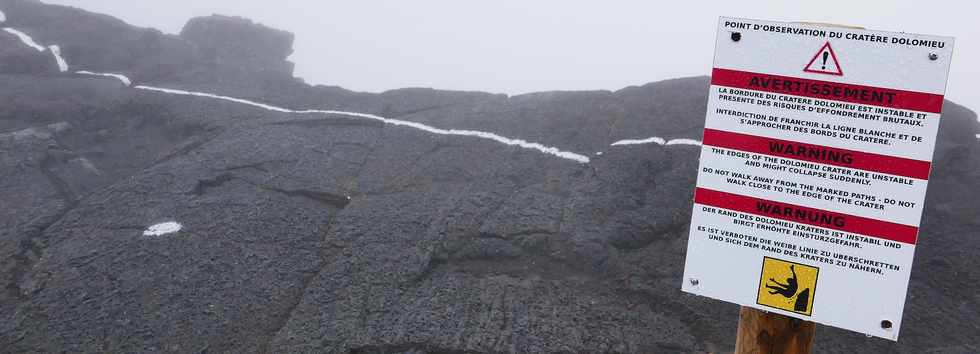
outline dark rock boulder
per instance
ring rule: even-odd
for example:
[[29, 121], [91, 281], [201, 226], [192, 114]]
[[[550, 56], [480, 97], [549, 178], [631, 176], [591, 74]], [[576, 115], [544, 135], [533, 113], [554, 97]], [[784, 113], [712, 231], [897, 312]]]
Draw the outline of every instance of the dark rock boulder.
[[224, 69], [271, 76], [281, 76], [292, 78], [293, 64], [285, 59], [292, 54], [293, 35], [291, 33], [267, 27], [244, 18], [218, 15], [190, 19], [180, 32], [180, 37], [194, 44], [202, 58], [208, 63]]

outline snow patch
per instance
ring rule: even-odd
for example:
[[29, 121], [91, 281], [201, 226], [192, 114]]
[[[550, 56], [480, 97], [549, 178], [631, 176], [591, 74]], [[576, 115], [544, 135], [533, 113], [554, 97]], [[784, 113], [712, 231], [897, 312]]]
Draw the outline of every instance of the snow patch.
[[32, 37], [18, 30], [11, 28], [7, 27], [2, 29], [9, 33], [13, 34], [19, 38], [24, 44], [33, 48], [40, 52], [44, 52], [45, 48], [34, 41]]
[[153, 225], [147, 228], [143, 233], [144, 236], [159, 236], [179, 231], [182, 229], [182, 225], [174, 221], [170, 221]]
[[627, 139], [618, 141], [611, 144], [611, 146], [630, 145], [648, 144], [653, 143], [659, 145], [663, 145], [667, 142], [663, 138], [657, 137], [651, 137], [644, 139]]
[[442, 129], [415, 122], [391, 119], [371, 114], [332, 110], [294, 110], [243, 99], [207, 93], [138, 85], [133, 88], [179, 95], [185, 95], [212, 98], [248, 105], [272, 111], [286, 113], [342, 115], [380, 121], [386, 124], [412, 128], [435, 134], [444, 135], [469, 136], [490, 140], [507, 145], [533, 150], [582, 163], [589, 163], [589, 158], [583, 155], [571, 152], [559, 150], [558, 148], [546, 146], [539, 143], [530, 142], [520, 139], [514, 139], [487, 132], [470, 130], [450, 129]]
[[600, 156], [603, 155], [603, 152], [596, 152], [595, 154], [596, 156]]
[[61, 72], [65, 72], [68, 71], [68, 65], [62, 56], [60, 51], [60, 47], [57, 45], [52, 45], [48, 47], [55, 59]]
[[2, 12], [4, 11], [0, 11], [0, 23], [2, 23], [6, 21], [6, 15]]
[[76, 71], [77, 74], [106, 77], [114, 78], [120, 81], [126, 86], [132, 86], [132, 81], [128, 77], [120, 74], [108, 73], [101, 73], [82, 70], [83, 71]]

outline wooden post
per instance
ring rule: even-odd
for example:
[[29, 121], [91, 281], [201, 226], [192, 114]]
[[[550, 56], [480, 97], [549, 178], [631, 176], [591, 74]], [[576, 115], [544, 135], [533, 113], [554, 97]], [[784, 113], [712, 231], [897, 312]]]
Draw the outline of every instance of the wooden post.
[[[740, 317], [736, 342], [735, 354], [775, 354], [779, 353], [792, 354], [809, 354], [815, 337], [815, 323], [800, 320], [743, 306], [740, 311]], [[802, 24], [857, 29], [864, 29], [864, 27], [838, 24], [813, 22], [796, 22]]]
[[736, 343], [735, 354], [806, 354], [810, 353], [815, 334], [815, 323], [796, 319], [773, 313], [768, 313], [749, 307], [742, 306], [740, 313], [740, 317]]

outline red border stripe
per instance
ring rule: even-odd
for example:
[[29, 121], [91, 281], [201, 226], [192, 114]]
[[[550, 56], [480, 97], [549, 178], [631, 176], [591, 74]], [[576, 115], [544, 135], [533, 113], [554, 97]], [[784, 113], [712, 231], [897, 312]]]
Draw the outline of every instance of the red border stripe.
[[[695, 203], [782, 220], [842, 231], [852, 233], [914, 245], [917, 239], [918, 228], [917, 227], [868, 218], [790, 204], [761, 199], [701, 188], [697, 188], [695, 192]], [[781, 210], [790, 210], [792, 215], [799, 212], [809, 215], [823, 215], [843, 221], [841, 226], [803, 219], [785, 215], [779, 215], [767, 213], [759, 209], [760, 203], [765, 203]]]
[[[751, 72], [714, 68], [711, 83], [714, 85], [791, 95], [892, 108], [935, 113], [941, 113], [944, 97], [943, 95], [841, 83]], [[883, 99], [879, 102], [870, 98], [872, 92], [889, 95], [890, 99]], [[753, 79], [770, 84], [765, 87], [751, 84]], [[845, 92], [856, 92], [856, 95], [845, 95]]]
[[[895, 175], [924, 180], [928, 180], [931, 166], [931, 162], [850, 150], [803, 143], [705, 128], [702, 144], [718, 147], [799, 160]], [[776, 152], [770, 149], [770, 143], [789, 144], [809, 150], [824, 150], [838, 155], [849, 154], [852, 158], [851, 163], [821, 159], [807, 156]]]

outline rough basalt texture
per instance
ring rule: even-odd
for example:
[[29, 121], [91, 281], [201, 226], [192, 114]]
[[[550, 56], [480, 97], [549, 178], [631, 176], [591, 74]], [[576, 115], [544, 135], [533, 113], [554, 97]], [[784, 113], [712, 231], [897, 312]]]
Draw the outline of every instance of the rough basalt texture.
[[285, 59], [292, 53], [293, 36], [291, 33], [266, 27], [243, 18], [218, 15], [190, 19], [182, 30], [179, 36], [194, 44], [207, 62], [218, 67], [231, 67], [253, 75], [292, 76], [293, 64]]
[[[20, 42], [0, 34], [0, 178], [0, 352], [345, 353], [479, 353], [570, 352], [675, 353], [732, 351], [738, 307], [679, 292], [699, 149], [692, 146], [608, 146], [625, 137], [700, 138], [708, 83], [704, 77], [669, 80], [615, 91], [551, 92], [515, 96], [405, 88], [378, 94], [358, 93], [245, 70], [255, 64], [214, 60], [227, 50], [128, 25], [106, 16], [32, 1], [0, 0], [9, 25], [30, 34], [43, 44], [60, 44], [73, 68], [126, 73], [145, 84], [205, 91], [292, 107], [359, 111], [450, 128], [483, 130], [590, 155], [588, 165], [478, 138], [440, 135], [346, 116], [284, 114], [209, 98], [174, 96], [128, 88], [111, 79], [57, 73], [44, 54], [16, 49]], [[900, 342], [895, 343], [827, 327], [818, 328], [817, 353], [972, 353], [980, 351], [980, 234], [980, 148], [976, 115], [958, 104], [946, 102]], [[170, 220], [183, 224], [180, 232], [144, 237], [146, 227]], [[259, 64], [287, 55], [282, 44]], [[220, 18], [236, 27], [257, 28], [243, 20]], [[220, 78], [225, 70], [245, 74]]]
[[39, 52], [35, 49], [22, 44], [15, 34], [10, 33], [6, 31], [0, 31], [0, 73], [5, 74], [24, 74], [43, 75], [47, 73], [52, 73], [57, 71], [57, 64], [54, 57], [48, 53]]

